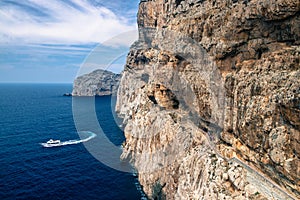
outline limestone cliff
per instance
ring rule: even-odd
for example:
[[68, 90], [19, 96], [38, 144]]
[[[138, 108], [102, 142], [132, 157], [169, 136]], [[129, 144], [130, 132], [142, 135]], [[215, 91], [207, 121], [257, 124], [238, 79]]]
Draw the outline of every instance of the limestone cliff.
[[112, 72], [100, 69], [87, 74], [77, 77], [74, 81], [72, 96], [95, 96], [116, 95], [119, 84], [121, 78], [121, 74], [115, 74]]
[[300, 46], [300, 0], [146, 0], [142, 0], [138, 11], [139, 39], [131, 48], [120, 84], [116, 109], [124, 119], [126, 141], [122, 158], [130, 160], [139, 172], [139, 180], [149, 198], [186, 199], [300, 199], [300, 66], [299, 62]]

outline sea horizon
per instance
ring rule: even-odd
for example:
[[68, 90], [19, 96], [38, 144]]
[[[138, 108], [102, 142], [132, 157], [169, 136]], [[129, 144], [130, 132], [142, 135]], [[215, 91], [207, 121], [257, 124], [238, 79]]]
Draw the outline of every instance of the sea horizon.
[[[97, 138], [92, 137], [86, 133], [79, 133], [75, 126], [72, 111], [72, 98], [65, 97], [63, 94], [72, 90], [72, 84], [58, 84], [48, 83], [6, 84], [0, 83], [0, 138], [1, 156], [0, 163], [3, 167], [1, 171], [0, 190], [0, 199], [29, 199], [34, 198], [51, 199], [55, 198], [64, 199], [142, 199], [142, 193], [136, 176], [132, 173], [121, 172], [111, 168], [102, 163], [90, 154], [84, 145], [97, 142]], [[112, 101], [110, 96], [95, 98], [95, 108], [98, 121], [107, 136], [112, 142], [118, 146], [122, 144], [125, 138], [123, 133], [113, 118], [111, 104]], [[49, 139], [60, 140], [63, 145], [57, 147], [47, 148], [40, 143], [46, 143]]]

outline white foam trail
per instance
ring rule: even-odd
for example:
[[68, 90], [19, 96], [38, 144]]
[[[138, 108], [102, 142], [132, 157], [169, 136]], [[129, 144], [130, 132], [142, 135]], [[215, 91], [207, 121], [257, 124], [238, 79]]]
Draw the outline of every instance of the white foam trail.
[[56, 147], [68, 145], [77, 144], [81, 143], [86, 142], [96, 137], [97, 135], [95, 133], [87, 131], [87, 132], [84, 133], [90, 133], [90, 136], [84, 139], [78, 140], [70, 140], [58, 143], [59, 144], [55, 144], [39, 143], [44, 147]]

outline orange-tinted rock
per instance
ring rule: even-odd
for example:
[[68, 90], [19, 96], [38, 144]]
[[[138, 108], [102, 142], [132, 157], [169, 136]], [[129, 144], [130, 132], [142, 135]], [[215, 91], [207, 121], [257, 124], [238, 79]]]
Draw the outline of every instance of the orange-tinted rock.
[[[256, 193], [260, 183], [255, 176], [251, 177], [245, 168], [237, 171], [237, 166], [215, 155], [219, 152], [226, 158], [236, 157], [255, 166], [266, 176], [277, 182], [281, 187], [296, 196], [300, 194], [299, 178], [300, 132], [299, 122], [300, 110], [300, 47], [300, 3], [296, 0], [268, 0], [232, 1], [216, 0], [208, 1], [186, 0], [182, 1], [172, 0], [153, 0], [151, 1], [141, 1], [138, 17], [140, 40], [132, 48], [129, 54], [125, 71], [122, 78], [118, 96], [117, 111], [126, 118], [124, 122], [128, 124], [126, 130], [126, 143], [123, 155], [131, 157], [134, 165], [141, 172], [152, 167], [158, 167], [154, 173], [140, 173], [139, 179], [146, 193], [151, 196], [153, 187], [158, 180], [163, 187], [162, 191], [166, 194], [168, 199], [244, 199], [255, 199], [272, 198], [266, 193]], [[195, 49], [180, 45], [179, 35], [187, 36], [204, 50], [206, 55], [201, 61], [195, 61]], [[214, 79], [207, 75], [215, 69], [221, 76]], [[176, 155], [176, 162], [169, 163], [167, 155]], [[229, 172], [230, 181], [225, 181], [222, 175]], [[180, 150], [180, 145], [172, 143], [176, 139], [184, 148]], [[203, 59], [212, 61], [216, 69], [208, 61], [206, 66]], [[142, 157], [144, 152], [152, 152], [148, 156]], [[177, 99], [179, 108], [173, 109]], [[216, 90], [216, 85], [222, 89], [223, 93]], [[167, 31], [177, 33], [175, 38]], [[211, 133], [206, 136], [202, 131]], [[224, 167], [225, 162], [228, 167]]]

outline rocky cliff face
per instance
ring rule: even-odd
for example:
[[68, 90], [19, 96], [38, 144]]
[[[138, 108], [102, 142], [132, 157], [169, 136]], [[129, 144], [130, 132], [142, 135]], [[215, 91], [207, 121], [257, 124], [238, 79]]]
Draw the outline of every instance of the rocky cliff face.
[[119, 74], [115, 74], [109, 71], [99, 69], [92, 72], [88, 74], [82, 75], [75, 79], [73, 89], [72, 96], [99, 96], [112, 95], [116, 95], [121, 77], [121, 75]]
[[296, 0], [210, 0], [147, 0], [141, 1], [138, 16], [140, 38], [132, 47], [128, 55], [127, 62], [120, 84], [116, 110], [124, 117], [126, 142], [122, 158], [131, 160], [139, 172], [139, 179], [147, 195], [151, 198], [165, 197], [172, 199], [298, 199], [300, 192], [300, 68], [299, 60], [300, 48], [300, 2]]

